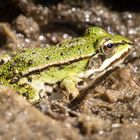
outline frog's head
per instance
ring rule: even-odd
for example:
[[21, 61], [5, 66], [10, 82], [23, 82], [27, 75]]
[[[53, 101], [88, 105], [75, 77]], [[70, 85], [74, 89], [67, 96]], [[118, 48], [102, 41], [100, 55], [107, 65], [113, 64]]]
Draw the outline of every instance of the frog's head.
[[128, 55], [132, 49], [133, 43], [133, 42], [126, 38], [122, 36], [118, 35], [111, 35], [109, 34], [105, 36], [101, 36], [97, 41], [97, 43], [96, 47], [98, 48], [96, 48], [103, 57], [102, 63], [100, 67], [100, 70], [108, 69], [112, 69], [111, 68], [116, 66], [124, 61], [124, 60]]

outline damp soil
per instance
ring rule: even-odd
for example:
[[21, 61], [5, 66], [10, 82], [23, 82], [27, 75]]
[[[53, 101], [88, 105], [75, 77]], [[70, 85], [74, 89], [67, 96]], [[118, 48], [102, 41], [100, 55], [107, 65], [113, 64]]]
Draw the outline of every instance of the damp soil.
[[7, 87], [0, 86], [0, 140], [5, 139], [9, 140], [14, 139], [20, 140], [25, 139], [55, 140], [53, 139], [74, 140], [135, 140], [140, 139], [140, 60], [140, 10], [140, 4], [139, 0], [128, 1], [126, 0], [76, 0], [47, 0], [49, 1], [41, 0], [0, 0], [0, 53], [11, 53], [15, 51], [18, 51], [23, 48], [31, 48], [40, 47], [46, 45], [54, 45], [66, 39], [69, 39], [83, 35], [87, 27], [92, 26], [99, 26], [113, 34], [120, 34], [129, 38], [134, 41], [134, 47], [132, 52], [128, 58], [120, 68], [114, 70], [104, 77], [84, 93], [82, 97], [70, 103], [68, 103], [62, 100], [54, 100], [50, 101], [46, 100], [41, 100], [33, 104], [29, 103], [25, 98], [20, 96]]

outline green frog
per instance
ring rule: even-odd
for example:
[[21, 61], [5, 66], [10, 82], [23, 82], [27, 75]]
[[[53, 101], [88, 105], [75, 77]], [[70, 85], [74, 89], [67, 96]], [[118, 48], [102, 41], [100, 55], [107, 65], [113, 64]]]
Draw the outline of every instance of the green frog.
[[74, 38], [70, 40], [66, 40], [59, 44], [47, 47], [33, 48], [24, 49], [16, 53], [9, 59], [4, 63], [3, 57], [0, 61], [1, 63], [0, 70], [0, 84], [11, 87], [15, 90], [20, 94], [24, 96], [32, 102], [36, 101], [41, 98], [46, 98], [50, 100], [61, 97], [61, 96], [67, 98], [68, 100], [72, 100], [76, 97], [84, 90], [93, 85], [95, 81], [107, 72], [111, 70], [117, 66], [124, 61], [124, 59], [128, 56], [132, 49], [133, 43], [128, 39], [122, 36], [118, 35], [113, 35], [108, 33], [103, 29], [99, 27], [89, 27], [83, 37]]

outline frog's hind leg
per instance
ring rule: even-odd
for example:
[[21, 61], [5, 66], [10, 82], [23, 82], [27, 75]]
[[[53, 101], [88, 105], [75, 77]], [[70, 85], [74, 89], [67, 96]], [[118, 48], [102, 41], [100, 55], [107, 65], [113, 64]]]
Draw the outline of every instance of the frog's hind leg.
[[70, 101], [77, 97], [79, 95], [79, 91], [84, 88], [84, 87], [86, 84], [83, 80], [83, 79], [73, 76], [69, 76], [71, 77], [67, 77], [62, 80], [60, 84], [62, 90], [64, 95], [66, 96], [64, 97]]

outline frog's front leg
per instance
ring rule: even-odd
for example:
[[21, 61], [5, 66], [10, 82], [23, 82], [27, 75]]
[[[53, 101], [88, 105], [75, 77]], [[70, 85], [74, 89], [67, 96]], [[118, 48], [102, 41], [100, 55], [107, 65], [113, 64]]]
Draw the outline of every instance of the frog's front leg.
[[84, 80], [75, 76], [70, 76], [68, 77], [67, 77], [62, 80], [60, 85], [63, 91], [64, 96], [65, 94], [66, 99], [70, 100], [70, 101], [77, 97], [79, 95], [79, 91], [83, 89], [85, 86], [86, 88], [86, 84]]

